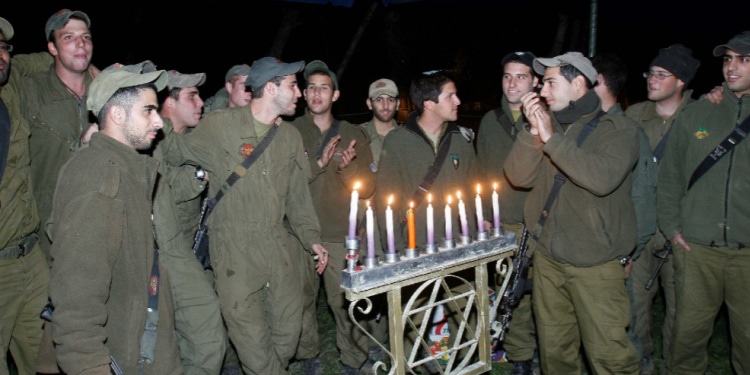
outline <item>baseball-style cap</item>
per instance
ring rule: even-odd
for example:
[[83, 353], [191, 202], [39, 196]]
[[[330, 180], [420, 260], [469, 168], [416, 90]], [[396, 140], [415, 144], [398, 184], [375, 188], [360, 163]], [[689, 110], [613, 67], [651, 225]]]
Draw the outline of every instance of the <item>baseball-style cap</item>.
[[303, 75], [306, 81], [310, 75], [315, 72], [320, 71], [325, 73], [331, 77], [334, 86], [334, 90], [338, 90], [339, 87], [336, 74], [332, 72], [324, 62], [320, 60], [314, 60], [309, 63], [305, 66]]
[[135, 73], [122, 68], [104, 69], [90, 84], [87, 102], [88, 109], [98, 116], [102, 108], [115, 92], [121, 88], [136, 86], [143, 84], [154, 83], [158, 91], [162, 90], [167, 84], [168, 79], [166, 71], [161, 70], [145, 73]]
[[206, 73], [183, 74], [175, 70], [168, 70], [168, 82], [167, 86], [169, 90], [176, 88], [184, 88], [201, 86], [205, 82], [206, 78]]
[[253, 92], [259, 89], [266, 83], [275, 77], [295, 74], [303, 70], [305, 63], [303, 60], [292, 63], [285, 63], [274, 57], [268, 56], [254, 61], [250, 68], [250, 72], [246, 81], [245, 85], [250, 87]]
[[700, 61], [692, 56], [692, 50], [681, 44], [674, 44], [665, 48], [661, 48], [658, 55], [652, 61], [648, 67], [658, 66], [670, 72], [687, 85], [691, 82], [694, 77], [697, 70], [700, 65]]
[[105, 71], [116, 69], [123, 69], [132, 73], [146, 73], [156, 71], [156, 65], [149, 60], [145, 60], [142, 62], [137, 64], [125, 65], [120, 63], [116, 63], [112, 64], [104, 69], [102, 70]]
[[505, 55], [501, 61], [501, 67], [504, 67], [507, 63], [512, 62], [517, 62], [523, 64], [527, 66], [533, 70], [533, 62], [536, 57], [533, 53], [529, 52], [521, 51], [517, 51], [515, 52], [511, 52]]
[[369, 87], [368, 97], [373, 99], [378, 97], [383, 94], [385, 94], [395, 98], [398, 97], [399, 92], [397, 87], [394, 81], [385, 78], [381, 78], [372, 83]]
[[10, 40], [14, 35], [14, 30], [12, 24], [4, 18], [0, 17], [0, 32], [2, 32], [5, 38], [5, 40]]
[[724, 44], [718, 46], [713, 49], [713, 54], [716, 58], [724, 55], [726, 49], [730, 49], [740, 54], [745, 56], [750, 54], [750, 31], [745, 31], [730, 39], [728, 43]]
[[49, 41], [51, 41], [50, 34], [51, 36], [52, 31], [60, 29], [64, 27], [68, 21], [72, 16], [76, 16], [85, 21], [86, 24], [90, 29], [91, 25], [90, 19], [87, 14], [81, 11], [72, 11], [68, 9], [62, 9], [51, 16], [47, 21], [45, 27], [45, 37]]
[[571, 65], [581, 72], [593, 84], [597, 83], [598, 73], [591, 63], [589, 59], [579, 52], [567, 52], [565, 54], [550, 58], [534, 58], [533, 65], [534, 69], [537, 74], [543, 75], [547, 67], [555, 67], [567, 65]]
[[235, 65], [228, 70], [225, 76], [225, 82], [229, 82], [232, 78], [233, 76], [238, 75], [249, 75], [250, 71], [250, 67], [246, 64], [242, 64], [240, 65]]

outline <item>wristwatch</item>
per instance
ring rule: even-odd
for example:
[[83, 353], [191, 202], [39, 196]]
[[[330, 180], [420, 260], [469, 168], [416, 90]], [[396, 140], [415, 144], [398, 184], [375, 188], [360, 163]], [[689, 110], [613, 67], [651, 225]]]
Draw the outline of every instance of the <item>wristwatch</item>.
[[196, 167], [194, 174], [196, 179], [200, 181], [205, 181], [206, 173], [206, 172], [203, 168], [199, 167]]

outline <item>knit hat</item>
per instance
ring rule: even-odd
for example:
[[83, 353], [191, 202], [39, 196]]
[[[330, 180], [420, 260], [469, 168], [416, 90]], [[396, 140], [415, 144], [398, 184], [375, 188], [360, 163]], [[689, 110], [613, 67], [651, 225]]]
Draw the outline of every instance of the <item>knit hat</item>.
[[501, 67], [504, 67], [507, 63], [511, 62], [515, 62], [523, 64], [527, 66], [533, 70], [533, 62], [536, 56], [530, 52], [519, 51], [513, 52], [506, 54], [503, 58], [501, 62]]
[[206, 73], [184, 74], [181, 73], [176, 70], [169, 70], [168, 73], [168, 82], [167, 86], [170, 91], [174, 88], [184, 88], [200, 86], [204, 83], [206, 79]]
[[324, 72], [331, 77], [334, 86], [333, 89], [338, 90], [339, 88], [336, 74], [332, 72], [324, 62], [320, 60], [314, 60], [307, 64], [304, 70], [303, 75], [306, 81], [310, 75], [315, 72], [318, 71]]
[[225, 82], [227, 82], [231, 81], [232, 77], [236, 75], [249, 75], [250, 71], [250, 67], [246, 64], [241, 64], [239, 65], [235, 65], [228, 70], [225, 76]]
[[81, 11], [72, 11], [68, 9], [62, 9], [51, 16], [47, 21], [45, 27], [45, 37], [49, 41], [51, 41], [51, 35], [52, 31], [57, 30], [63, 28], [71, 17], [75, 16], [83, 20], [90, 29], [91, 25], [90, 19], [87, 14]]
[[723, 56], [727, 48], [733, 50], [741, 55], [750, 55], [750, 31], [745, 31], [730, 39], [728, 43], [715, 47], [712, 54], [716, 57]]
[[399, 93], [395, 82], [389, 79], [381, 78], [372, 83], [369, 88], [368, 97], [373, 99], [378, 97], [383, 94], [385, 94], [394, 98], [397, 98]]
[[547, 67], [556, 67], [560, 66], [571, 65], [583, 74], [593, 84], [597, 83], [598, 73], [591, 63], [589, 59], [579, 52], [566, 52], [568, 53], [551, 58], [535, 58], [533, 62], [534, 69], [537, 74], [543, 75]]
[[5, 38], [5, 40], [10, 40], [14, 35], [14, 30], [12, 24], [4, 18], [0, 17], [0, 32], [2, 32]]
[[250, 68], [250, 72], [246, 81], [245, 85], [250, 87], [252, 91], [257, 91], [268, 82], [275, 77], [291, 75], [300, 72], [304, 67], [304, 61], [299, 61], [292, 63], [286, 63], [274, 57], [268, 56], [254, 61]]
[[649, 65], [649, 67], [657, 66], [663, 68], [673, 74], [687, 85], [691, 82], [694, 77], [697, 70], [701, 62], [692, 56], [692, 50], [680, 44], [674, 44], [665, 48], [661, 48], [658, 55], [652, 61]]

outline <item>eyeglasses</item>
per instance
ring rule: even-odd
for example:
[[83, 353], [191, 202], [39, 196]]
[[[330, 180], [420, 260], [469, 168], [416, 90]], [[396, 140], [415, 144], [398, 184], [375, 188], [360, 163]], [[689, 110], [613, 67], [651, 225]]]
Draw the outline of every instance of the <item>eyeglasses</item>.
[[9, 52], [9, 53], [13, 51], [13, 45], [8, 44], [6, 43], [0, 42], [0, 51], [4, 51]]
[[650, 72], [645, 72], [644, 71], [643, 76], [645, 79], [649, 79], [650, 77], [654, 77], [658, 80], [663, 80], [668, 77], [674, 76], [674, 74], [670, 74], [663, 72], [658, 72], [648, 71]]

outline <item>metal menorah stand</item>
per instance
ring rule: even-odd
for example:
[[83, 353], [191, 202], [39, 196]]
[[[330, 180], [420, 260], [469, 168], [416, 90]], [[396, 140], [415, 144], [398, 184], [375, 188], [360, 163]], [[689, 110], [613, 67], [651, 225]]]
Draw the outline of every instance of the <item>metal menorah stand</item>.
[[[496, 229], [489, 235], [485, 232], [479, 233], [476, 240], [461, 237], [459, 246], [452, 241], [443, 241], [442, 246], [426, 247], [422, 249], [407, 249], [401, 254], [386, 254], [386, 261], [367, 259], [359, 266], [359, 238], [347, 238], [347, 268], [342, 273], [342, 286], [350, 303], [349, 316], [353, 323], [390, 357], [390, 364], [378, 360], [374, 368], [377, 374], [419, 374], [420, 368], [443, 374], [479, 374], [491, 370], [491, 338], [498, 338], [497, 308], [513, 271], [511, 257], [517, 249], [515, 233], [504, 233], [501, 229]], [[374, 306], [370, 298], [383, 293], [387, 294], [390, 349], [376, 340], [356, 317], [355, 308], [362, 314], [369, 314]], [[451, 319], [458, 324], [451, 327], [450, 340], [436, 352], [431, 351], [427, 333], [432, 326], [433, 310], [439, 305], [451, 312]], [[495, 286], [489, 281], [488, 264], [496, 262], [497, 277], [503, 280], [500, 289], [495, 291], [494, 302], [490, 302], [489, 291]], [[402, 300], [402, 294], [408, 300], [405, 304]], [[405, 340], [408, 331], [411, 339]]]

